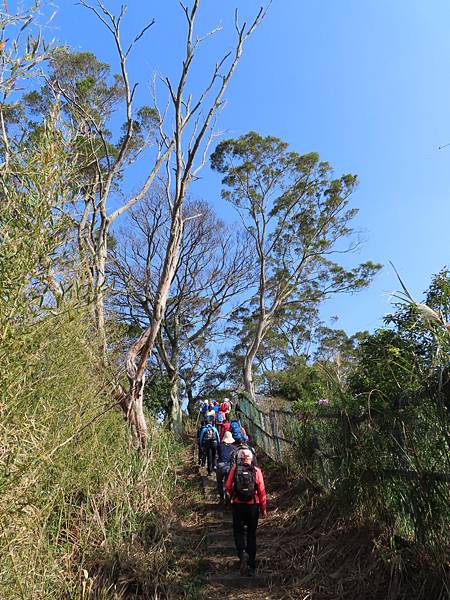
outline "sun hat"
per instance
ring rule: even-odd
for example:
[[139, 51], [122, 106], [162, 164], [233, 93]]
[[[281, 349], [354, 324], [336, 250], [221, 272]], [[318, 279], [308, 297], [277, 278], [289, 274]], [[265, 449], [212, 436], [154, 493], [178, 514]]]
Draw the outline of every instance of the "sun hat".
[[233, 436], [230, 431], [226, 431], [223, 437], [222, 442], [227, 444], [231, 444], [235, 442], [235, 440]]

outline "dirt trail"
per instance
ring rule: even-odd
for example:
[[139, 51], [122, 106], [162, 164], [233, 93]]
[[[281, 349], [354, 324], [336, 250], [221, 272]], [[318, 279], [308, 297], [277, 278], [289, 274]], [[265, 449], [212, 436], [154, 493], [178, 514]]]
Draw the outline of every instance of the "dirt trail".
[[414, 597], [423, 600], [448, 600], [444, 588], [434, 576], [428, 578], [418, 569], [405, 573], [386, 560], [387, 542], [375, 527], [359, 527], [342, 519], [335, 507], [324, 501], [304, 482], [291, 478], [285, 470], [265, 457], [260, 455], [268, 499], [268, 518], [260, 520], [257, 535], [257, 571], [254, 577], [241, 576], [233, 538], [230, 508], [217, 503], [216, 478], [207, 476], [205, 469], [199, 469], [192, 457], [187, 468], [196, 496], [190, 500], [185, 523], [179, 533], [179, 571], [187, 582], [196, 581], [191, 593], [180, 595], [180, 599], [198, 600], [299, 600], [409, 600]]
[[[239, 571], [239, 566], [232, 534], [231, 513], [230, 507], [217, 504], [217, 489], [215, 477], [210, 477], [201, 469], [200, 474], [202, 482], [202, 488], [205, 501], [206, 514], [204, 523], [205, 531], [205, 557], [211, 565], [207, 579], [211, 594], [221, 594], [217, 597], [233, 599], [241, 598], [256, 599], [271, 598], [267, 593], [270, 575], [265, 569], [259, 568], [255, 576], [242, 576]], [[258, 557], [260, 561], [263, 555], [267, 556], [267, 549], [264, 542], [264, 529], [260, 527], [258, 533], [258, 544], [259, 548]]]
[[[198, 557], [203, 563], [205, 570], [204, 588], [202, 589], [201, 598], [221, 598], [221, 600], [281, 600], [287, 596], [275, 586], [276, 575], [271, 566], [276, 563], [276, 556], [280, 549], [280, 539], [278, 527], [278, 515], [276, 511], [271, 514], [268, 519], [260, 519], [257, 535], [257, 570], [254, 576], [244, 576], [240, 574], [233, 537], [231, 508], [217, 503], [217, 489], [215, 476], [208, 477], [206, 469], [199, 468], [198, 472], [204, 504], [201, 526], [203, 542], [198, 549], [199, 553]], [[273, 503], [270, 481], [267, 482], [269, 512]]]

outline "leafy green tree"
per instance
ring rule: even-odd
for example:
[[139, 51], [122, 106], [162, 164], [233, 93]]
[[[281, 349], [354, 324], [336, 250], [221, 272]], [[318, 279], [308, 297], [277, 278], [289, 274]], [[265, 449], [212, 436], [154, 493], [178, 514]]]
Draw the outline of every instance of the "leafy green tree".
[[281, 321], [294, 311], [300, 313], [318, 305], [323, 299], [332, 294], [357, 291], [368, 285], [381, 266], [369, 261], [351, 269], [346, 269], [334, 259], [355, 249], [358, 244], [350, 225], [358, 210], [349, 207], [349, 198], [356, 185], [356, 176], [348, 174], [334, 179], [331, 166], [314, 153], [303, 155], [288, 150], [288, 144], [273, 136], [263, 137], [253, 131], [236, 139], [225, 140], [219, 144], [211, 157], [212, 168], [224, 175], [222, 197], [235, 206], [251, 238], [254, 247], [258, 280], [257, 289], [251, 300], [252, 322], [245, 348], [243, 371], [245, 390], [253, 396], [255, 391], [253, 366], [259, 347], [277, 319]]
[[170, 395], [171, 387], [169, 379], [165, 374], [156, 373], [151, 378], [147, 379], [144, 389], [144, 405], [146, 409], [153, 417], [161, 419], [170, 413]]
[[277, 396], [280, 396], [294, 402], [300, 402], [303, 406], [306, 404], [313, 404], [327, 395], [327, 391], [324, 374], [315, 366], [308, 365], [305, 357], [294, 358], [285, 369], [269, 374], [268, 378], [270, 383], [272, 393]]
[[420, 367], [418, 363], [417, 345], [413, 341], [405, 339], [395, 331], [387, 329], [381, 329], [366, 338], [359, 347], [357, 364], [349, 379], [350, 390], [354, 394], [361, 397], [361, 403], [363, 407], [370, 396], [371, 406], [395, 406], [404, 392], [417, 389], [420, 385]]

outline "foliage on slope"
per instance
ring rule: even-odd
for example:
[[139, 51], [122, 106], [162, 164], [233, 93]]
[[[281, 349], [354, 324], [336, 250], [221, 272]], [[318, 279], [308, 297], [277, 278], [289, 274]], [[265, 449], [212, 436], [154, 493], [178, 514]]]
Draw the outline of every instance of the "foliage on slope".
[[[449, 442], [450, 420], [448, 352], [450, 340], [449, 327], [449, 273], [445, 270], [434, 277], [426, 296], [426, 305], [411, 301], [397, 305], [395, 312], [387, 317], [386, 327], [360, 337], [358, 345], [342, 366], [338, 347], [332, 359], [316, 361], [313, 365], [299, 360], [281, 372], [272, 374], [272, 385], [294, 403], [292, 425], [297, 440], [295, 448], [297, 467], [303, 475], [324, 491], [328, 499], [340, 506], [340, 513], [353, 522], [375, 528], [381, 532], [390, 549], [388, 554], [413, 564], [426, 565], [441, 572], [443, 577], [450, 552], [449, 521], [450, 479]], [[338, 370], [346, 376], [338, 379]]]
[[[9, 168], [3, 168], [0, 213], [0, 487], [1, 494], [0, 513], [0, 597], [10, 600], [17, 598], [44, 599], [86, 597], [91, 594], [106, 598], [129, 597], [133, 590], [141, 590], [151, 597], [155, 588], [164, 589], [169, 576], [167, 542], [175, 490], [178, 447], [170, 435], [153, 425], [148, 451], [137, 454], [130, 446], [128, 432], [113, 395], [113, 372], [103, 367], [99, 357], [91, 306], [85, 293], [86, 275], [77, 262], [70, 216], [63, 208], [63, 202], [69, 197], [72, 180], [61, 175], [68, 174], [65, 150], [49, 119], [35, 134], [34, 141], [10, 157]], [[123, 574], [125, 561], [133, 562], [133, 569]]]

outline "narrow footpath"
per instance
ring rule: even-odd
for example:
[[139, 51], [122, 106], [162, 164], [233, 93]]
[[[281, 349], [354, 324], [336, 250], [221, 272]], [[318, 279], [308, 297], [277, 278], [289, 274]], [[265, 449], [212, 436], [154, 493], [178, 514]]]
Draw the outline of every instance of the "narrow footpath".
[[200, 468], [202, 490], [205, 501], [206, 514], [204, 519], [205, 535], [205, 557], [211, 565], [208, 575], [207, 582], [212, 592], [220, 594], [220, 598], [236, 599], [241, 598], [271, 598], [267, 593], [270, 575], [264, 564], [264, 558], [268, 556], [266, 551], [264, 534], [266, 530], [262, 525], [262, 520], [258, 529], [258, 562], [260, 566], [256, 574], [252, 576], [244, 576], [240, 574], [238, 561], [232, 533], [232, 520], [230, 507], [217, 503], [217, 486], [215, 477], [207, 475], [206, 469]]
[[268, 518], [260, 519], [257, 534], [257, 567], [255, 576], [241, 575], [233, 537], [231, 507], [218, 503], [217, 486], [215, 475], [208, 476], [206, 468], [197, 467], [195, 455], [193, 459], [193, 474], [200, 488], [201, 500], [197, 505], [198, 519], [194, 528], [196, 531], [191, 540], [196, 540], [194, 561], [202, 566], [194, 570], [201, 573], [202, 584], [197, 589], [197, 595], [190, 596], [191, 600], [217, 598], [224, 600], [282, 600], [288, 597], [285, 590], [279, 588], [279, 574], [274, 571], [277, 567], [277, 556], [280, 552], [280, 520], [282, 520], [277, 508], [278, 502], [277, 484], [267, 470], [266, 490], [268, 494]]

